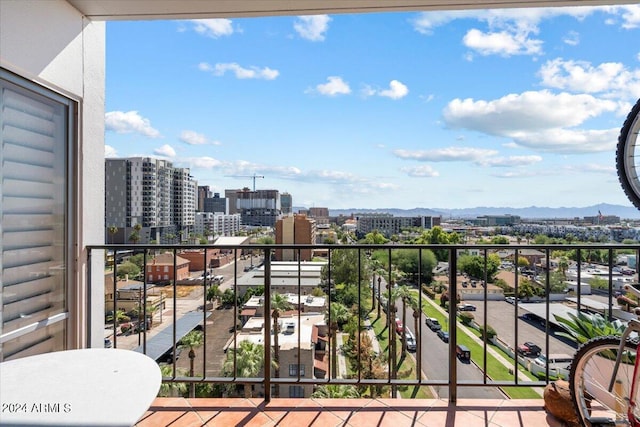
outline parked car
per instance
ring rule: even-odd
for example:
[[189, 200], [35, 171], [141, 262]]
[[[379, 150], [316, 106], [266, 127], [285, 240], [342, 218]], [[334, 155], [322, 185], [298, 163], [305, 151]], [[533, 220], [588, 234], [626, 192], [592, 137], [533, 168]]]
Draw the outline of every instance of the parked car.
[[515, 304], [516, 300], [515, 297], [507, 296], [509, 297], [505, 297], [505, 301], [508, 303], [513, 304]]
[[411, 352], [415, 352], [417, 348], [415, 338], [412, 336], [407, 336], [406, 338], [406, 342], [407, 350]]
[[427, 318], [425, 321], [426, 325], [433, 331], [436, 331], [441, 329], [441, 325], [437, 319], [433, 318]]
[[404, 327], [402, 322], [400, 319], [396, 319], [396, 331], [397, 333], [402, 335], [404, 331]]
[[458, 310], [461, 311], [476, 311], [476, 306], [472, 304], [464, 303], [458, 305]]
[[449, 341], [449, 334], [448, 332], [441, 329], [437, 331], [438, 338], [439, 337], [443, 342], [448, 343]]
[[539, 346], [532, 342], [526, 342], [518, 346], [518, 353], [525, 356], [536, 357], [540, 355], [541, 353], [541, 349]]

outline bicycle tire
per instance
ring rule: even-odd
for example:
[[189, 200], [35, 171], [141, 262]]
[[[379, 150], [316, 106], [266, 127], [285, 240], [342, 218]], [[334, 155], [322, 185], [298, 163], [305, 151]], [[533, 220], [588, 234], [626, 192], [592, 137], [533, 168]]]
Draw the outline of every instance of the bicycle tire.
[[[617, 144], [616, 155], [616, 165], [619, 182], [628, 198], [635, 207], [640, 209], [640, 164], [636, 164], [636, 148], [640, 150], [640, 147], [636, 147], [638, 141], [638, 133], [640, 130], [640, 98], [634, 106], [628, 115], [621, 129]], [[640, 152], [637, 155], [638, 161], [640, 162]]]
[[595, 338], [580, 346], [571, 365], [569, 380], [571, 397], [581, 424], [587, 427], [624, 425], [629, 427], [627, 404], [629, 400], [629, 392], [633, 377], [636, 352], [636, 344], [630, 341], [625, 342], [625, 352], [628, 351], [619, 367], [616, 379], [616, 386], [610, 393], [608, 389], [613, 371], [613, 367], [620, 342], [620, 337], [609, 336]]

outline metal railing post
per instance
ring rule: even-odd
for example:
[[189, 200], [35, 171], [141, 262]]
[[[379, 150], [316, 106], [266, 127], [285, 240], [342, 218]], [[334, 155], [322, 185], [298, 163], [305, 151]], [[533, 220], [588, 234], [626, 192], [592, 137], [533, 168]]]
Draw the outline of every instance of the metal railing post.
[[456, 348], [457, 336], [456, 311], [457, 283], [457, 252], [455, 248], [451, 248], [449, 255], [449, 315], [449, 371], [449, 401], [456, 404], [457, 396], [457, 352]]
[[[264, 375], [265, 401], [269, 402], [271, 398], [271, 258], [271, 252], [270, 248], [266, 248], [264, 251], [264, 318]], [[279, 333], [275, 329], [273, 333]]]

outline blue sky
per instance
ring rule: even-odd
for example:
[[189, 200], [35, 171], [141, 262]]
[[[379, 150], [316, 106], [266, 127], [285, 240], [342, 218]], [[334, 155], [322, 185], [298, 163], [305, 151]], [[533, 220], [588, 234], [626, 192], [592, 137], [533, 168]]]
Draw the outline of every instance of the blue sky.
[[295, 206], [341, 208], [439, 208], [561, 206], [582, 207], [603, 202], [631, 206], [617, 181], [614, 150], [623, 121], [640, 94], [640, 6], [535, 9], [251, 18], [185, 21], [108, 22], [107, 32], [106, 157], [150, 156], [169, 159], [178, 167], [189, 167], [199, 185], [208, 185], [216, 192], [252, 185], [252, 179], [237, 177], [257, 174], [256, 187], [291, 193]]

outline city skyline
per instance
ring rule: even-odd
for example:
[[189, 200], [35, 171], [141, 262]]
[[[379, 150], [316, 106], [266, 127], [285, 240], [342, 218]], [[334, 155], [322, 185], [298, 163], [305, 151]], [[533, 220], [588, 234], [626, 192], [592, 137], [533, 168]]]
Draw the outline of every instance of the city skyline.
[[198, 183], [224, 195], [224, 189], [252, 187], [252, 174], [265, 176], [256, 181], [256, 189], [275, 189], [292, 194], [294, 206], [326, 206], [333, 209], [438, 207], [452, 209], [485, 206], [529, 207], [588, 206], [603, 203], [631, 206], [616, 179], [615, 142], [625, 117], [640, 95], [639, 5], [607, 7], [408, 13], [255, 18], [188, 21], [108, 22], [107, 28], [106, 156], [111, 157], [149, 156], [167, 159], [177, 167], [188, 167]]

